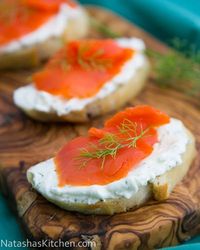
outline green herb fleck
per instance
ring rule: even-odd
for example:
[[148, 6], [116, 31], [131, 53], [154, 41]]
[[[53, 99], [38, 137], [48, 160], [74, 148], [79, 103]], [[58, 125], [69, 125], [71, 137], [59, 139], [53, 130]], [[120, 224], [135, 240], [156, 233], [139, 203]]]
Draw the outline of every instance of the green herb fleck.
[[80, 149], [80, 154], [78, 158], [79, 162], [81, 161], [81, 165], [80, 169], [86, 167], [88, 162], [93, 159], [101, 159], [101, 163], [100, 168], [103, 169], [105, 163], [106, 157], [111, 156], [114, 160], [119, 150], [123, 148], [136, 148], [137, 146], [137, 141], [145, 136], [146, 133], [148, 132], [149, 128], [145, 129], [142, 128], [142, 124], [138, 129], [138, 124], [131, 121], [127, 119], [124, 119], [124, 120], [120, 125], [118, 128], [118, 133], [126, 135], [125, 138], [120, 138], [117, 134], [111, 133], [107, 133], [99, 140], [97, 144], [91, 144], [89, 149], [84, 148]]

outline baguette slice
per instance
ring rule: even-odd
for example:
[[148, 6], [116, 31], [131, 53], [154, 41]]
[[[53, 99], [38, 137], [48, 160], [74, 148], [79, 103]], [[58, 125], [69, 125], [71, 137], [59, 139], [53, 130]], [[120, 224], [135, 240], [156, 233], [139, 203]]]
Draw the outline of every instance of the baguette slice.
[[[147, 183], [147, 185], [140, 186], [137, 192], [133, 194], [130, 198], [126, 198], [108, 199], [92, 204], [73, 202], [62, 202], [62, 195], [57, 198], [53, 198], [45, 192], [41, 192], [39, 186], [37, 187], [38, 183], [35, 183], [35, 172], [34, 167], [29, 170], [28, 169], [27, 175], [28, 181], [32, 184], [34, 188], [38, 189], [46, 199], [64, 209], [71, 211], [76, 211], [87, 214], [107, 214], [111, 215], [115, 213], [125, 212], [130, 209], [135, 209], [143, 205], [147, 201], [152, 198], [156, 200], [161, 201], [167, 199], [170, 193], [176, 185], [176, 184], [180, 182], [186, 174], [191, 164], [195, 157], [196, 153], [195, 144], [195, 140], [193, 134], [189, 130], [185, 128], [189, 139], [189, 143], [188, 143], [185, 151], [182, 155], [182, 163], [172, 168], [168, 171], [161, 175], [156, 177], [153, 181]], [[39, 166], [39, 164], [35, 166], [35, 167]], [[46, 166], [48, 166], [48, 161]], [[42, 181], [40, 179], [39, 183]]]
[[[85, 122], [96, 116], [102, 115], [120, 108], [130, 101], [141, 91], [144, 86], [150, 70], [150, 65], [148, 60], [142, 53], [142, 66], [137, 67], [132, 77], [126, 82], [122, 82], [122, 84], [117, 84], [115, 89], [108, 93], [104, 96], [98, 97], [93, 98], [91, 102], [89, 102], [80, 109], [73, 109], [66, 113], [58, 114], [60, 110], [50, 106], [49, 110], [42, 110], [40, 106], [44, 104], [41, 102], [39, 109], [35, 104], [38, 96], [38, 92], [34, 92], [32, 96], [32, 94], [29, 85], [18, 89], [14, 93], [14, 101], [17, 106], [23, 110], [26, 114], [32, 118], [37, 120], [46, 122], [51, 121], [57, 121], [80, 122]], [[60, 97], [53, 97], [55, 101], [59, 100], [60, 102]], [[48, 93], [46, 96], [48, 101]], [[30, 100], [34, 100], [34, 102]], [[31, 104], [29, 105], [29, 101]], [[43, 97], [42, 100], [43, 103]]]
[[81, 15], [75, 18], [69, 19], [66, 25], [66, 29], [60, 37], [51, 37], [44, 41], [27, 47], [22, 47], [21, 49], [14, 52], [0, 52], [0, 70], [11, 69], [29, 68], [37, 66], [43, 61], [49, 58], [59, 50], [67, 40], [84, 37], [87, 34], [89, 26], [89, 19], [87, 14], [85, 10], [81, 8]]

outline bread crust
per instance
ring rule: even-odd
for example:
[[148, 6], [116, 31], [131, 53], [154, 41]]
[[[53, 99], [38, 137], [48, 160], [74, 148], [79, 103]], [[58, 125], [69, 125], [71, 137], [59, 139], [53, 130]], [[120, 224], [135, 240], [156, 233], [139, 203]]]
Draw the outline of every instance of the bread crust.
[[134, 209], [139, 207], [143, 205], [146, 201], [152, 198], [159, 201], [167, 199], [170, 193], [178, 182], [179, 182], [183, 179], [196, 155], [195, 142], [194, 136], [192, 134], [188, 129], [186, 129], [191, 143], [188, 143], [185, 153], [182, 156], [182, 164], [180, 164], [170, 170], [159, 176], [155, 178], [155, 180], [150, 182], [145, 186], [141, 186], [137, 192], [129, 199], [125, 198], [115, 199], [109, 199], [105, 201], [100, 201], [94, 204], [72, 203], [64, 203], [49, 199], [49, 197], [45, 198], [54, 203], [60, 207], [72, 211], [76, 211], [87, 214], [104, 214], [111, 215], [115, 213], [125, 212], [130, 209]]
[[36, 110], [32, 110], [22, 109], [26, 114], [34, 119], [45, 122], [52, 121], [60, 121], [65, 122], [63, 121], [74, 122], [84, 122], [88, 121], [92, 118], [118, 109], [125, 105], [129, 101], [130, 101], [141, 91], [145, 84], [150, 68], [149, 62], [146, 58], [144, 64], [129, 81], [128, 83], [123, 84], [119, 85], [117, 89], [111, 94], [104, 97], [105, 98], [97, 99], [85, 106], [82, 110], [78, 111], [72, 111], [66, 115], [58, 116], [55, 112], [47, 113], [40, 111]]
[[14, 69], [27, 68], [38, 66], [41, 62], [49, 58], [62, 47], [65, 42], [71, 39], [81, 38], [87, 34], [89, 27], [89, 19], [86, 11], [82, 8], [82, 13], [79, 18], [70, 19], [67, 23], [66, 28], [63, 34], [59, 37], [52, 37], [43, 42], [41, 42], [29, 47], [24, 47], [19, 50], [15, 52], [10, 53], [8, 52], [4, 53], [0, 53], [0, 70], [10, 69]]

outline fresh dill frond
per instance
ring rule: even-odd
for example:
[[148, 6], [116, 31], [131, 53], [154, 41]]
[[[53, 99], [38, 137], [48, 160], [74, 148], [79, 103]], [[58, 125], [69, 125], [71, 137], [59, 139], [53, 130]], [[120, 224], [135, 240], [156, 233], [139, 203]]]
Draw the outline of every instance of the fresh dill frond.
[[90, 22], [91, 26], [95, 28], [95, 29], [106, 37], [111, 38], [117, 38], [122, 37], [122, 34], [118, 33], [119, 32], [114, 31], [108, 26], [95, 18], [90, 16]]
[[[87, 56], [87, 52], [90, 51], [90, 48], [88, 44], [84, 44], [84, 43], [80, 45], [77, 51], [77, 56], [76, 61], [80, 67], [81, 66], [83, 69], [87, 70], [91, 70], [91, 69], [95, 70], [96, 69], [102, 71], [106, 70], [106, 69], [111, 67], [113, 63], [111, 59], [107, 58], [103, 58], [105, 52], [103, 48], [98, 49], [91, 53], [90, 56]], [[63, 71], [68, 71], [73, 67], [74, 61], [75, 60], [71, 60], [66, 56], [59, 60], [53, 60], [55, 61], [51, 62], [51, 65], [59, 65]], [[67, 54], [66, 50], [65, 53], [66, 54]]]
[[[192, 46], [188, 46], [187, 42], [178, 38], [174, 38], [176, 39], [172, 39], [171, 44], [174, 49], [175, 50], [171, 50], [166, 54], [161, 53], [151, 49], [147, 49], [146, 52], [149, 57], [153, 59], [153, 70], [155, 78], [154, 83], [161, 87], [167, 87], [172, 88], [185, 94], [195, 97], [200, 98], [200, 51], [198, 51]], [[114, 38], [118, 38], [124, 35], [114, 32], [113, 29], [102, 22], [92, 17], [91, 16], [90, 20], [93, 27], [100, 33], [106, 37]], [[184, 52], [184, 53], [179, 52], [181, 51]]]
[[111, 60], [102, 58], [102, 57], [105, 53], [104, 49], [99, 49], [95, 51], [90, 56], [86, 57], [85, 55], [90, 49], [90, 47], [88, 45], [84, 44], [83, 45], [79, 47], [77, 56], [77, 60], [80, 66], [81, 66], [87, 70], [92, 69], [104, 70], [112, 65]]
[[79, 159], [83, 158], [82, 159], [85, 167], [88, 161], [88, 160], [95, 159], [102, 159], [101, 165], [101, 169], [103, 168], [106, 157], [110, 155], [113, 158], [115, 158], [118, 151], [121, 147], [122, 146], [115, 135], [111, 133], [107, 133], [104, 137], [99, 140], [99, 145], [93, 144], [92, 143], [90, 151], [87, 149], [81, 149], [80, 155]]
[[124, 119], [121, 125], [118, 127], [119, 131], [123, 134], [129, 134], [130, 136], [130, 132], [133, 132], [136, 136], [137, 132], [136, 130], [137, 128], [137, 123], [135, 122], [133, 122], [128, 119]]
[[137, 145], [137, 141], [143, 137], [147, 132], [149, 129], [149, 127], [144, 130], [141, 123], [139, 127], [138, 128], [138, 124], [135, 122], [133, 122], [128, 119], [124, 119], [124, 120], [121, 125], [120, 124], [119, 130], [122, 134], [126, 134], [130, 137], [127, 140], [127, 142], [130, 142], [129, 145], [127, 143], [127, 147], [136, 147]]
[[[171, 50], [166, 54], [162, 54], [156, 51], [147, 48], [147, 55], [153, 59], [153, 70], [155, 81], [160, 87], [169, 87], [175, 89], [188, 95], [200, 98], [200, 52], [190, 49], [183, 54], [176, 50]], [[176, 42], [173, 47], [180, 50], [181, 46], [179, 41], [179, 43]]]
[[63, 71], [68, 71], [71, 67], [71, 65], [66, 61], [68, 60], [64, 58], [59, 62], [61, 67]]
[[[119, 150], [123, 148], [133, 148], [137, 147], [137, 141], [142, 138], [146, 134], [149, 129], [150, 128], [146, 128], [144, 131], [141, 124], [138, 130], [138, 124], [129, 120], [130, 119], [124, 119], [124, 120], [120, 125], [118, 128], [118, 132], [117, 134], [113, 133], [107, 133], [100, 139], [99, 140], [97, 144], [91, 144], [89, 149], [84, 148], [80, 149], [80, 154], [78, 158], [79, 162], [81, 162], [81, 168], [85, 167], [90, 160], [95, 159], [101, 159], [101, 164], [100, 168], [103, 169], [105, 163], [106, 157], [111, 156], [114, 160]], [[124, 135], [126, 136], [120, 138], [119, 134]]]

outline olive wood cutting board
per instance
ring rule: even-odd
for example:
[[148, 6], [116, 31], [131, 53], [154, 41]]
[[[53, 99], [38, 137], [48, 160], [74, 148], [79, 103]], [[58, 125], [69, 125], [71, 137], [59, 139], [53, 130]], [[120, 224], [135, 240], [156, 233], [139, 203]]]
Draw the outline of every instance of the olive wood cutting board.
[[[198, 155], [189, 172], [182, 182], [178, 184], [168, 200], [162, 202], [150, 201], [137, 210], [110, 216], [85, 215], [78, 213], [65, 211], [53, 205], [31, 188], [26, 179], [26, 170], [34, 164], [52, 157], [65, 142], [79, 135], [84, 135], [90, 126], [101, 126], [106, 118], [110, 115], [95, 119], [89, 123], [76, 125], [70, 124], [45, 124], [31, 120], [14, 106], [12, 98], [13, 90], [28, 83], [32, 72], [27, 70], [18, 72], [0, 72], [0, 155], [2, 191], [7, 197], [11, 205], [16, 211], [28, 236], [32, 239], [59, 239], [75, 241], [84, 240], [88, 237], [96, 241], [97, 245], [95, 249], [149, 249], [175, 245], [200, 232], [200, 111], [196, 101], [172, 90], [161, 89], [153, 84], [153, 77], [150, 77], [146, 87], [136, 99], [126, 104], [129, 106], [137, 104], [149, 104], [166, 112], [171, 116], [181, 119], [185, 124], [195, 135], [197, 142]], [[168, 49], [162, 44], [143, 31], [119, 17], [100, 8], [88, 7], [88, 11], [97, 18], [125, 36], [135, 36], [144, 39], [147, 46], [160, 52], [167, 53]], [[97, 31], [91, 30], [89, 37], [100, 37]]]

